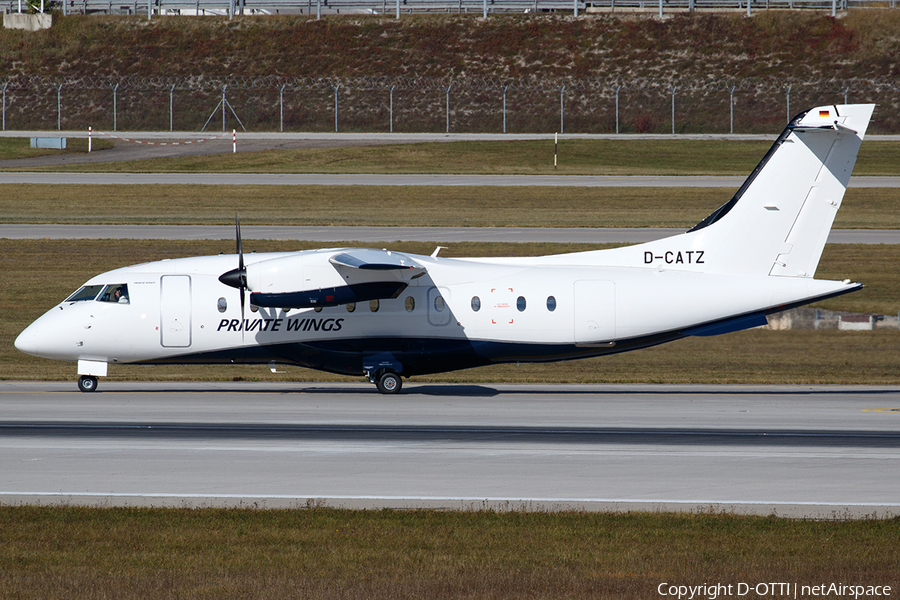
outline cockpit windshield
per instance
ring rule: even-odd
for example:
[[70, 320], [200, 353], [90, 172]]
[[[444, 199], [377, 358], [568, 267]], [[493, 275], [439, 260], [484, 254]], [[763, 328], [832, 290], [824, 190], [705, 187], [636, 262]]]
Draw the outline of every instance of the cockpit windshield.
[[69, 297], [65, 302], [73, 302], [93, 300], [104, 286], [100, 285], [94, 285], [90, 286], [83, 286]]
[[66, 302], [74, 302], [96, 300], [100, 302], [104, 302], [125, 304], [129, 304], [128, 285], [120, 282], [120, 284], [96, 285], [84, 286], [78, 290], [67, 299]]
[[98, 301], [124, 304], [128, 304], [129, 300], [127, 284], [121, 283], [123, 284], [111, 284], [106, 286], [99, 296]]

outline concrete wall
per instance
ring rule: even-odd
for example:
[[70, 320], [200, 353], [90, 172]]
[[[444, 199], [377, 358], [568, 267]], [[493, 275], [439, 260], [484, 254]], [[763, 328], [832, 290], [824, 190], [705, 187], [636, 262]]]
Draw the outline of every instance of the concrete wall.
[[52, 15], [48, 13], [34, 14], [4, 13], [3, 20], [4, 28], [11, 29], [22, 29], [30, 31], [35, 31], [50, 28], [52, 24]]

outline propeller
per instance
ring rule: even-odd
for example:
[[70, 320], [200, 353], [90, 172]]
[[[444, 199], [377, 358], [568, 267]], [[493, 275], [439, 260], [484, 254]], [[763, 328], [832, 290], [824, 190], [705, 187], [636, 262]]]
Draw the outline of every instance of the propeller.
[[238, 289], [240, 293], [241, 313], [241, 330], [243, 336], [243, 327], [245, 312], [245, 290], [248, 289], [247, 280], [247, 273], [245, 268], [243, 255], [239, 216], [236, 214], [236, 252], [238, 256], [238, 268], [229, 271], [223, 274], [219, 277], [219, 281], [228, 286]]

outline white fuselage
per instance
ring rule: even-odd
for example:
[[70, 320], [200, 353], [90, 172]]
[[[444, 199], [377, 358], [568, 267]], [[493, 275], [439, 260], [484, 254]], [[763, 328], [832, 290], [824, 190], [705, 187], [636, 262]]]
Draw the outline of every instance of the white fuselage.
[[[419, 343], [424, 351], [451, 342], [475, 343], [482, 364], [512, 360], [556, 360], [625, 350], [680, 337], [698, 326], [833, 294], [847, 284], [797, 278], [715, 275], [659, 266], [635, 267], [589, 266], [611, 250], [540, 258], [461, 259], [409, 256], [428, 271], [414, 280], [395, 298], [315, 309], [245, 308], [242, 314], [238, 293], [217, 279], [238, 261], [234, 254], [167, 260], [118, 269], [93, 277], [85, 286], [128, 285], [128, 304], [95, 300], [64, 302], [52, 309], [23, 332], [16, 344], [26, 352], [54, 359], [113, 363], [198, 362], [291, 362], [345, 373], [344, 365], [316, 365], [291, 354], [295, 345], [324, 344], [362, 355], [374, 351], [370, 340], [378, 340], [385, 350], [399, 356]], [[328, 287], [341, 280], [327, 260], [343, 249], [281, 254], [252, 254], [247, 266], [252, 286], [254, 267], [302, 255], [304, 283]], [[439, 353], [431, 366], [416, 360], [415, 373], [447, 370], [456, 364], [441, 364]]]

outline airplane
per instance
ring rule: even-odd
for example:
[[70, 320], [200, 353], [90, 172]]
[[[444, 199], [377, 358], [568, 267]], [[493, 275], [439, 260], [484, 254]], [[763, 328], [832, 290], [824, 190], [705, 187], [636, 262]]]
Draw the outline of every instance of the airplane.
[[685, 233], [633, 246], [537, 257], [473, 258], [440, 257], [440, 246], [429, 256], [362, 248], [334, 248], [244, 256], [238, 219], [235, 254], [174, 259], [120, 268], [96, 276], [25, 329], [15, 340], [16, 349], [34, 356], [77, 362], [79, 390], [93, 393], [111, 364], [220, 363], [294, 365], [340, 374], [364, 376], [386, 395], [400, 392], [404, 378], [492, 364], [560, 361], [631, 351], [691, 336], [711, 336], [765, 325], [769, 314], [859, 290], [861, 283], [813, 279], [821, 254], [850, 177], [875, 105], [823, 105], [795, 116], [732, 198]]

